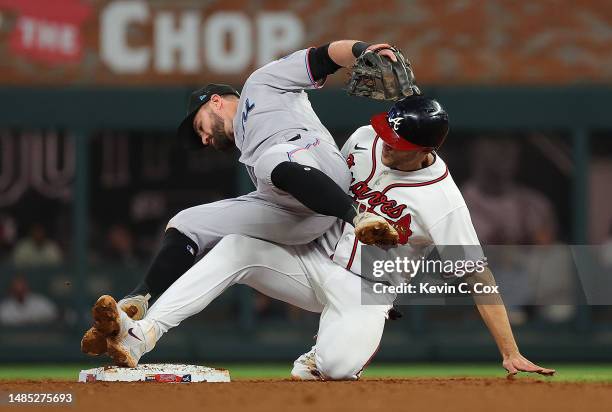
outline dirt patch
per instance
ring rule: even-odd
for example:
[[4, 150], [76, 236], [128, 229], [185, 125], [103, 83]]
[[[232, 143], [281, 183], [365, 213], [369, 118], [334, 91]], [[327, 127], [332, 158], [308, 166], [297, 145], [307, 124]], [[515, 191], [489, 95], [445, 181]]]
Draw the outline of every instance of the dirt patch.
[[612, 384], [600, 383], [560, 383], [526, 379], [517, 380], [456, 378], [452, 379], [407, 379], [365, 380], [357, 382], [295, 382], [287, 380], [237, 381], [230, 383], [204, 384], [122, 383], [107, 383], [103, 382], [83, 384], [63, 381], [3, 381], [0, 386], [4, 397], [2, 403], [6, 402], [6, 393], [64, 392], [73, 394], [77, 409], [91, 412], [115, 410], [156, 410], [175, 411], [214, 410], [250, 412], [292, 411], [290, 412], [331, 410], [336, 411], [409, 411], [420, 412], [443, 411], [539, 411], [612, 411]]

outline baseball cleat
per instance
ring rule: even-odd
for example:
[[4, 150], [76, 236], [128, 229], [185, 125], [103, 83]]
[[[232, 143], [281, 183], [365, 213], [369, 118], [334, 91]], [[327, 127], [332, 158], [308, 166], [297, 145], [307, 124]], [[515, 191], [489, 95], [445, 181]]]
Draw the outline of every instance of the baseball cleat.
[[322, 380], [322, 377], [316, 366], [315, 353], [315, 348], [314, 345], [310, 351], [302, 355], [294, 361], [294, 365], [290, 375], [293, 380]]
[[128, 316], [134, 320], [140, 320], [144, 318], [148, 309], [148, 302], [151, 296], [148, 292], [145, 296], [141, 295], [129, 295], [120, 300], [117, 304]]
[[[117, 302], [111, 296], [103, 295], [98, 300], [92, 310], [94, 321], [94, 326], [86, 332], [81, 344], [83, 352], [94, 354], [99, 354], [101, 346], [101, 340], [104, 339], [106, 343], [106, 352], [113, 360], [116, 366], [131, 367], [137, 366], [140, 357], [155, 346], [155, 337], [150, 333], [145, 333], [142, 323], [131, 319], [124, 311], [119, 309]], [[148, 328], [151, 333], [153, 328]]]
[[357, 213], [353, 221], [355, 228], [355, 234], [358, 240], [364, 244], [369, 245], [396, 245], [399, 240], [399, 235], [396, 229], [384, 218], [375, 214], [368, 212]]
[[[89, 355], [94, 356], [100, 355], [107, 352], [107, 336], [114, 333], [113, 326], [108, 324], [108, 322], [102, 322], [100, 323], [96, 320], [93, 327], [90, 328], [84, 335], [81, 341], [81, 351]], [[100, 318], [102, 317], [101, 313], [107, 310], [102, 306], [97, 305], [102, 301], [105, 301], [106, 295], [100, 297], [92, 309], [92, 315], [94, 319]]]
[[94, 327], [91, 327], [85, 334], [82, 339], [81, 344], [81, 351], [86, 354], [93, 356], [101, 355], [107, 352], [106, 336], [104, 335]]

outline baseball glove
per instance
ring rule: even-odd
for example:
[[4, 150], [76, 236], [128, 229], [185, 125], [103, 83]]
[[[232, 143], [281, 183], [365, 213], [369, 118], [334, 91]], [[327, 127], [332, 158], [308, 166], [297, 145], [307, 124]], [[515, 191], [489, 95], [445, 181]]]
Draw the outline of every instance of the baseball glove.
[[[407, 96], [422, 94], [416, 84], [410, 62], [406, 60], [400, 50], [394, 47], [380, 47], [378, 48], [364, 51], [357, 59], [355, 64], [351, 70], [351, 76], [347, 86], [348, 95], [363, 96], [378, 100], [397, 100]], [[389, 49], [395, 56], [398, 61], [393, 61], [387, 57], [379, 55], [378, 52], [384, 49]]]

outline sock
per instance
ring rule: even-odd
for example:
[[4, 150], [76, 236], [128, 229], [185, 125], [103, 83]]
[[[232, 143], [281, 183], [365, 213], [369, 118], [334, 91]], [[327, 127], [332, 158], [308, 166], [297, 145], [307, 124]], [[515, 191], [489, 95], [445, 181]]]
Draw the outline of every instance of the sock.
[[198, 252], [198, 247], [192, 240], [175, 228], [170, 228], [165, 232], [162, 244], [149, 269], [144, 278], [140, 283], [129, 295], [143, 295], [150, 294], [152, 300], [155, 300], [195, 263], [196, 256]]
[[307, 207], [317, 213], [324, 215], [337, 217], [350, 224], [353, 224], [353, 219], [356, 214], [353, 199], [340, 188], [331, 178], [321, 171], [311, 166], [305, 166], [298, 163], [286, 161], [279, 164], [275, 167], [271, 174], [272, 183], [278, 188], [290, 194]]

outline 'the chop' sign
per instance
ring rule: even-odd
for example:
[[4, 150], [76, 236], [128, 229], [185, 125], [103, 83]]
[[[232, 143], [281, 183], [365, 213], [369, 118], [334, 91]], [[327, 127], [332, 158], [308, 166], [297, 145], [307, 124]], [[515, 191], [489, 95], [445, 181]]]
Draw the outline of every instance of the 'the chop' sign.
[[[420, 84], [557, 85], [580, 83], [608, 84], [612, 82], [612, 41], [606, 40], [612, 21], [609, 2], [596, 0], [480, 1], [388, 1], [382, 9], [369, 0], [320, 0], [316, 1], [240, 0], [206, 1], [200, 0], [0, 0], [0, 85], [82, 85], [169, 86], [202, 84], [203, 79], [239, 85], [257, 67], [304, 47], [321, 45], [337, 39], [358, 39], [374, 43], [385, 42], [399, 47], [412, 62]], [[343, 76], [331, 76], [330, 85], [341, 85]]]
[[201, 12], [194, 10], [186, 10], [179, 12], [152, 10], [146, 1], [117, 1], [107, 5], [100, 13], [100, 55], [103, 62], [114, 72], [123, 74], [142, 73], [152, 70], [159, 73], [191, 74], [200, 72], [204, 68], [216, 73], [231, 74], [243, 73], [252, 64], [260, 66], [288, 52], [301, 47], [304, 39], [303, 22], [291, 12], [263, 12], [251, 17], [241, 12], [222, 11], [203, 16]]
[[59, 84], [76, 81], [80, 83], [168, 84], [195, 83], [208, 74], [227, 82], [239, 82], [253, 69], [300, 48], [304, 47], [305, 27], [299, 13], [293, 10], [259, 9], [250, 6], [229, 8], [219, 4], [209, 4], [194, 0], [176, 5], [173, 1], [113, 0], [0, 0], [0, 46], [6, 44], [10, 47], [0, 47], [0, 59], [8, 64], [0, 66], [0, 83], [24, 84], [41, 83]]

